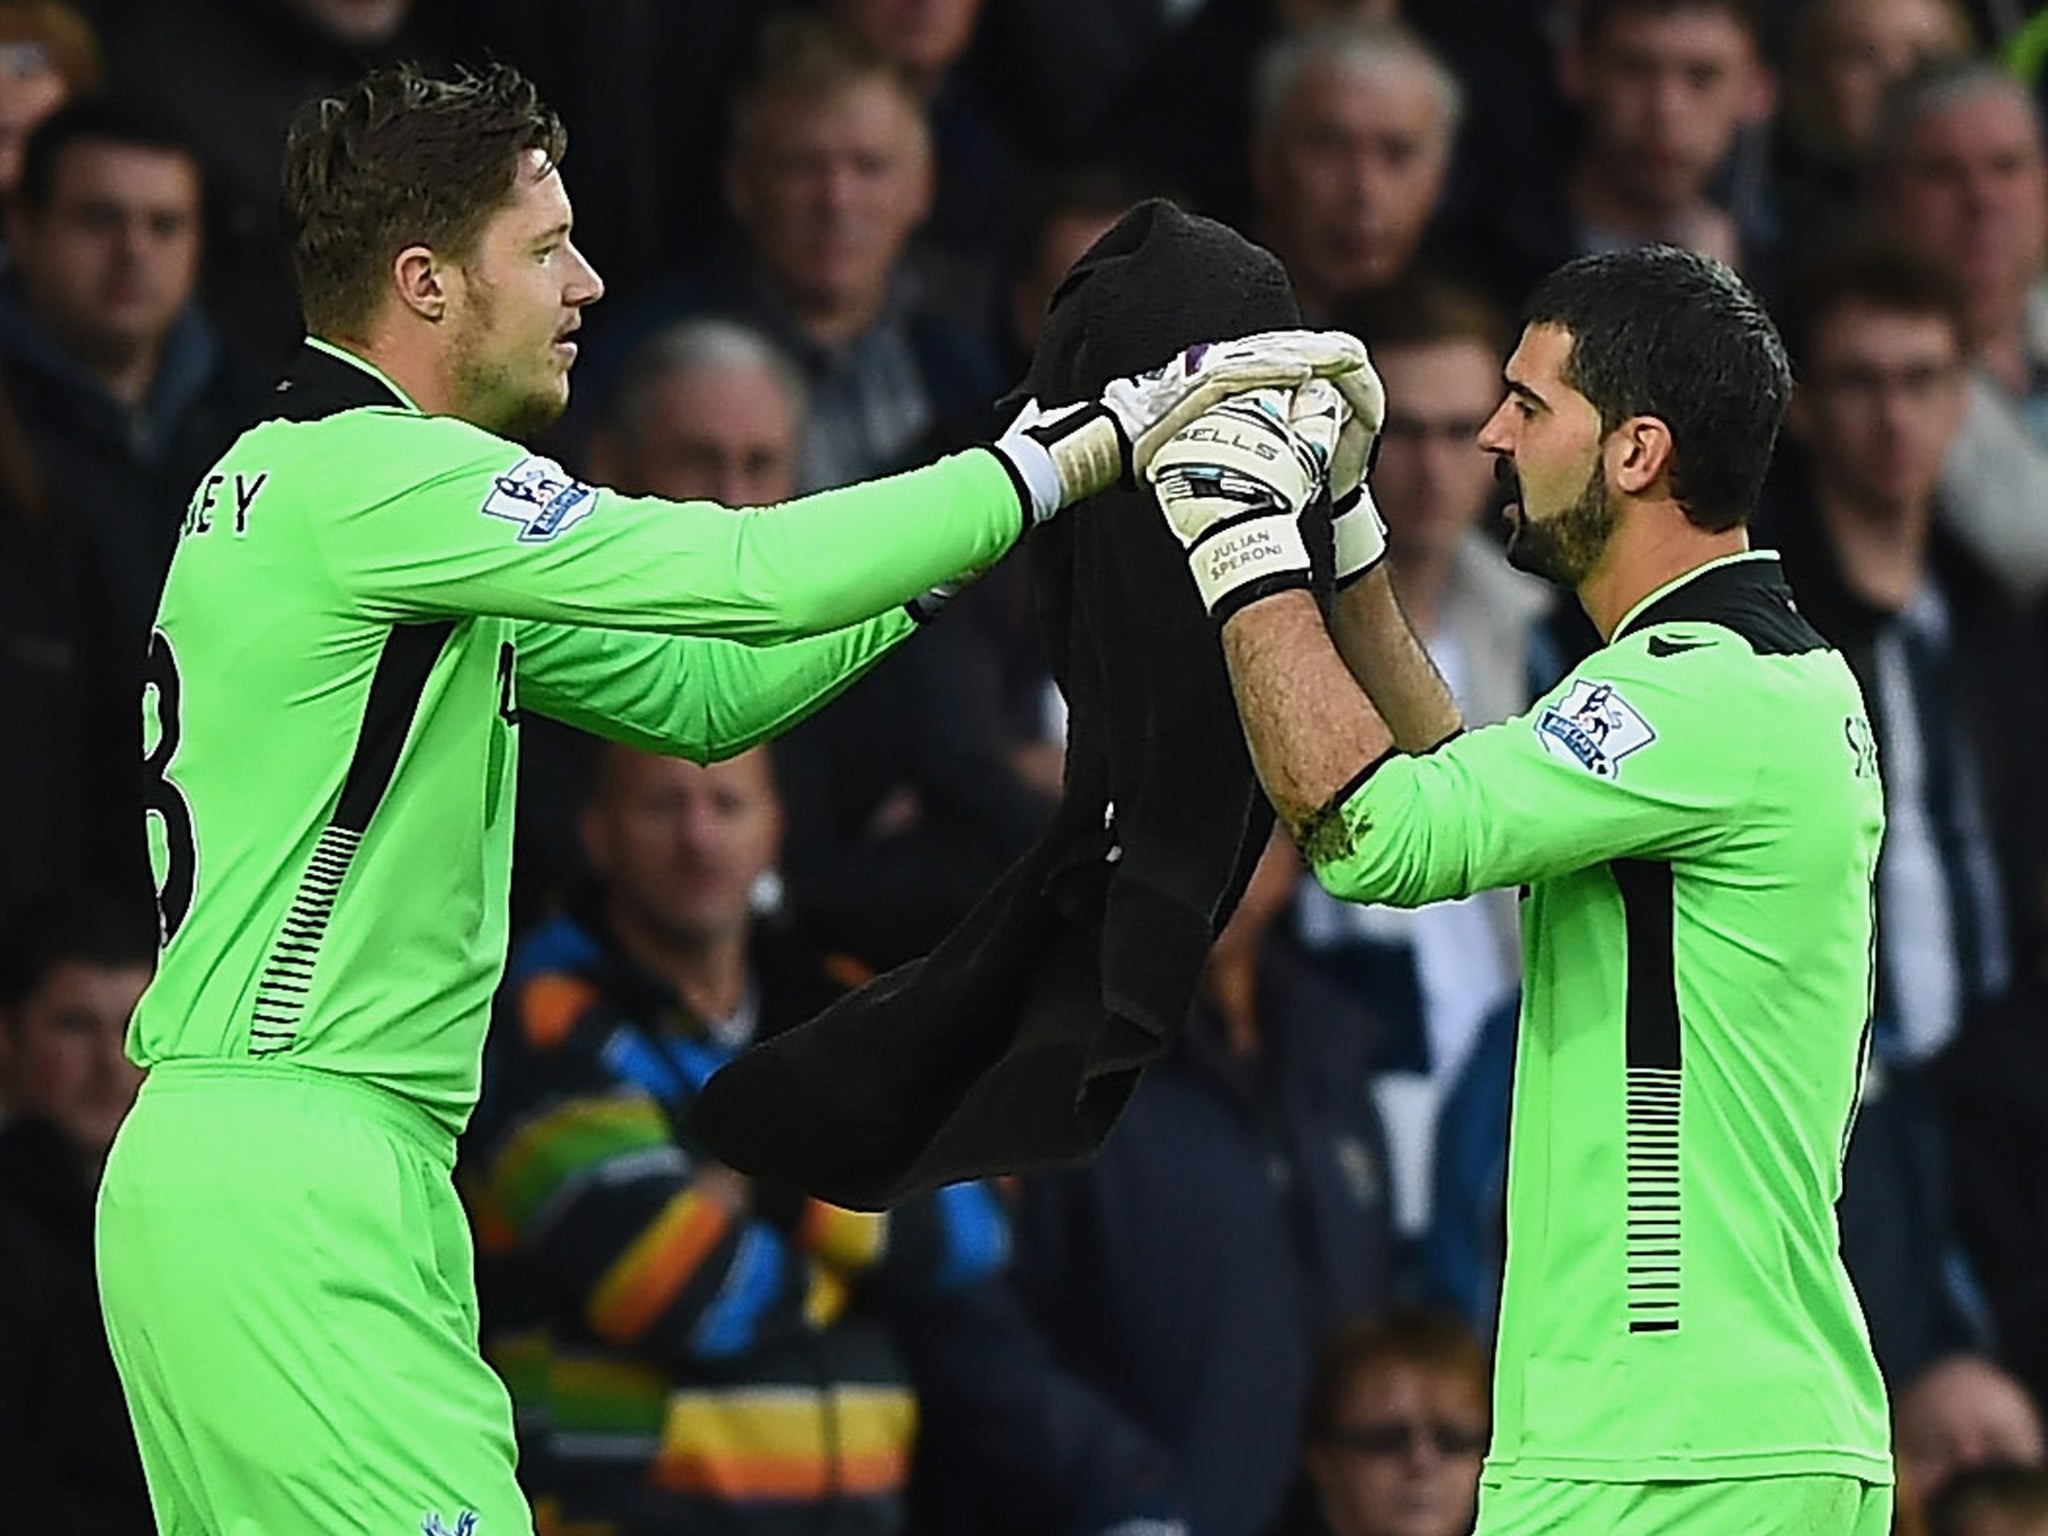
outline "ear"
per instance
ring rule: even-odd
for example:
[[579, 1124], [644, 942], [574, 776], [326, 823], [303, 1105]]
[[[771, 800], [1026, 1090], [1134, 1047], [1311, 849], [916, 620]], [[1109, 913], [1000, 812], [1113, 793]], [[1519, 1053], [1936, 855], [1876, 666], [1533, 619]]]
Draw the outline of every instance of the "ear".
[[402, 301], [417, 315], [431, 322], [438, 322], [446, 316], [450, 297], [445, 269], [428, 247], [414, 245], [404, 249], [395, 258], [392, 271], [395, 284]]
[[1672, 464], [1674, 447], [1669, 428], [1661, 419], [1651, 416], [1636, 416], [1622, 423], [1609, 437], [1606, 452], [1609, 477], [1616, 488], [1627, 496], [1647, 495], [1667, 476]]

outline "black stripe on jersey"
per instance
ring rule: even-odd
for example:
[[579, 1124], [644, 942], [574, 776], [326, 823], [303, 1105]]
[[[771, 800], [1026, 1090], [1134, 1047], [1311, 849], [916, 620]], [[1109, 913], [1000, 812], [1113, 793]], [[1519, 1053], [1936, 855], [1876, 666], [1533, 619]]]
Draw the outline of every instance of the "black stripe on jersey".
[[1830, 648], [1829, 643], [1799, 612], [1777, 558], [1751, 558], [1713, 567], [1683, 582], [1634, 617], [1613, 639], [1653, 626], [1673, 622], [1706, 622], [1735, 632], [1758, 655], [1792, 655]]
[[251, 1035], [251, 1054], [275, 1055], [292, 1048], [312, 986], [313, 975], [330, 917], [369, 821], [388, 790], [431, 674], [454, 629], [452, 620], [393, 627], [388, 634], [372, 680], [356, 744], [335, 811], [309, 859], [257, 986]]
[[1623, 903], [1626, 934], [1627, 979], [1624, 1030], [1625, 1080], [1625, 1276], [1628, 1325], [1630, 1333], [1672, 1332], [1679, 1328], [1682, 1263], [1682, 1213], [1680, 1147], [1682, 1112], [1681, 1032], [1675, 974], [1673, 873], [1669, 864], [1622, 858], [1609, 864]]
[[1627, 949], [1626, 1061], [1629, 1068], [1677, 1069], [1680, 1064], [1680, 1032], [1673, 946], [1673, 878], [1670, 864], [1634, 859], [1616, 859], [1609, 864], [1624, 904]]
[[453, 620], [421, 624], [392, 626], [373, 677], [356, 747], [331, 825], [361, 835], [395, 775], [397, 762], [416, 715], [431, 672], [454, 630]]

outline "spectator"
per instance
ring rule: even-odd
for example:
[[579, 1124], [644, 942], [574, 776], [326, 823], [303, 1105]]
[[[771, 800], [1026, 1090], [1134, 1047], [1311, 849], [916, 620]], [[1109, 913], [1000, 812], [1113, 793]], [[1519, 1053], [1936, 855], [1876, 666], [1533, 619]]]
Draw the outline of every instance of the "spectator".
[[1783, 145], [1786, 158], [1788, 217], [1795, 239], [1806, 233], [1820, 237], [1856, 214], [1863, 157], [1867, 154], [1882, 99], [1891, 86], [1931, 60], [1962, 56], [1972, 44], [1969, 20], [1955, 0], [1804, 0], [1795, 18], [1786, 88]]
[[1958, 1354], [1927, 1365], [1899, 1390], [1894, 1404], [1899, 1465], [1927, 1507], [1935, 1507], [1951, 1479], [1967, 1468], [2004, 1464], [2038, 1468], [2044, 1464], [2043, 1428], [2037, 1409], [2020, 1384], [1988, 1358]]
[[2008, 992], [2016, 972], [2040, 954], [2043, 845], [2034, 796], [2048, 746], [2034, 630], [1981, 565], [1936, 519], [1939, 469], [1966, 406], [1960, 303], [1939, 272], [1899, 250], [1853, 248], [1804, 273], [1790, 331], [1801, 380], [1787, 425], [1810, 465], [1809, 482], [1782, 498], [1771, 527], [1803, 614], [1839, 648], [1861, 684], [1884, 773], [1887, 829], [1877, 874], [1875, 1057], [1844, 1176], [1842, 1243], [1881, 1363], [1895, 1381], [1959, 1339], [1943, 1296], [1951, 1223], [1927, 1064]]
[[829, 0], [828, 10], [897, 64], [924, 100], [931, 128], [936, 168], [933, 203], [925, 234], [931, 244], [972, 264], [954, 279], [960, 283], [988, 282], [1019, 234], [1017, 212], [1023, 200], [1026, 166], [1023, 153], [966, 60], [985, 12], [984, 0]]
[[1710, 194], [1717, 177], [1727, 168], [1745, 129], [1765, 123], [1774, 107], [1774, 83], [1763, 59], [1760, 23], [1751, 0], [1583, 0], [1559, 60], [1563, 89], [1582, 121], [1581, 147], [1545, 226], [1505, 231], [1508, 256], [1523, 263], [1503, 291], [1520, 297], [1535, 275], [1576, 254], [1652, 242], [1669, 243], [1710, 254], [1740, 267], [1754, 287], [1762, 280], [1762, 230], [1754, 220], [1748, 227]]
[[146, 911], [113, 900], [84, 898], [51, 906], [9, 928], [0, 965], [0, 1234], [0, 1488], [5, 1488], [9, 1521], [21, 1530], [143, 1536], [153, 1528], [142, 1472], [96, 1302], [93, 1250], [93, 1204], [101, 1166], [142, 1079], [122, 1053], [129, 1016], [151, 973], [156, 939]]
[[739, 96], [727, 173], [728, 202], [748, 246], [742, 271], [724, 270], [679, 307], [730, 312], [761, 327], [797, 361], [810, 393], [798, 488], [808, 492], [898, 468], [980, 422], [996, 383], [985, 341], [953, 317], [967, 301], [955, 296], [950, 309], [909, 248], [932, 205], [932, 146], [923, 103], [888, 58], [857, 36], [814, 17], [783, 17], [764, 35], [761, 65]]
[[[1518, 715], [1558, 675], [1541, 623], [1551, 603], [1547, 585], [1512, 568], [1480, 522], [1495, 506], [1495, 471], [1475, 438], [1498, 401], [1506, 326], [1482, 300], [1436, 279], [1418, 276], [1343, 314], [1343, 324], [1368, 340], [1390, 402], [1372, 489], [1388, 528], [1388, 557], [1399, 600], [1472, 726]], [[1487, 1015], [1516, 996], [1519, 969], [1518, 915], [1512, 891], [1493, 891], [1413, 911], [1335, 901], [1312, 879], [1303, 880], [1296, 907], [1297, 930], [1310, 953], [1339, 984], [1371, 1003], [1382, 1033], [1373, 1084], [1389, 1139], [1395, 1219], [1405, 1240], [1419, 1241], [1433, 1219], [1430, 1196], [1440, 1106], [1464, 1073]], [[1498, 1213], [1459, 1213], [1453, 1219], [1495, 1222]], [[1480, 1123], [1446, 1127], [1460, 1136], [1481, 1134]], [[1488, 1116], [1505, 1124], [1504, 1100]]]
[[34, 128], [73, 96], [98, 90], [102, 79], [98, 41], [86, 19], [60, 0], [5, 0], [0, 5], [0, 200], [13, 196], [19, 185], [27, 138]]
[[[890, 654], [840, 698], [783, 736], [777, 756], [789, 823], [785, 872], [792, 895], [821, 941], [884, 967], [925, 953], [1041, 830], [1051, 800], [1028, 781], [1000, 717], [996, 660], [983, 625], [948, 612], [940, 638], [921, 637]], [[713, 319], [683, 322], [643, 343], [591, 449], [621, 489], [696, 497], [740, 493], [731, 505], [758, 505], [796, 495], [800, 446], [814, 429], [804, 382], [771, 341], [736, 322]], [[547, 902], [536, 879], [561, 887], [578, 865], [557, 810], [578, 800], [588, 777], [587, 737], [550, 727], [525, 743], [523, 769], [540, 793], [526, 796], [524, 909]]]
[[1095, 1160], [1077, 1171], [1025, 1178], [1018, 1212], [1019, 1282], [1057, 1357], [1170, 1452], [1177, 1496], [1193, 1529], [1205, 1536], [1253, 1536], [1277, 1509], [1299, 1455], [1299, 1421], [1317, 1341], [1343, 1318], [1387, 1300], [1393, 1284], [1382, 1137], [1365, 1084], [1372, 1028], [1356, 1002], [1331, 989], [1290, 954], [1272, 931], [1301, 869], [1292, 845], [1277, 833], [1211, 955], [1194, 1012], [1164, 1058], [1147, 1072]]
[[288, 272], [277, 210], [281, 152], [291, 117], [304, 101], [331, 93], [371, 64], [423, 58], [423, 39], [408, 25], [413, 0], [155, 0], [133, 7], [107, 38], [113, 76], [120, 90], [156, 107], [194, 149], [209, 190], [204, 300], [232, 351], [266, 380], [280, 374], [304, 334]]
[[[804, 424], [804, 386], [790, 362], [759, 333], [731, 321], [703, 319], [680, 322], [649, 337], [636, 351], [590, 442], [590, 465], [596, 479], [631, 494], [714, 501], [737, 508], [766, 505], [793, 497]], [[534, 716], [522, 724], [518, 846], [514, 877], [514, 923], [522, 931], [561, 903], [588, 875], [571, 811], [585, 802], [594, 783], [597, 741], [574, 727]]]
[[2041, 883], [2048, 865], [2030, 808], [2048, 740], [2039, 722], [2037, 645], [2031, 624], [1939, 519], [1941, 469], [1967, 407], [1963, 321], [1955, 289], [1938, 270], [1902, 250], [1854, 248], [1816, 263], [1804, 276], [1790, 330], [1803, 382], [1788, 419], [1789, 433], [1808, 461], [1809, 478], [1796, 509], [1785, 496], [1772, 525], [1802, 609], [1844, 653], [1861, 681], [1887, 773], [1887, 839], [1879, 874], [1878, 1040], [1894, 1059], [1923, 1063], [1952, 1041], [1971, 1010], [2003, 994], [2016, 969], [2034, 970], [2042, 953]]
[[2037, 1466], [1990, 1465], [1963, 1472], [1952, 1480], [1932, 1513], [1932, 1536], [2048, 1536], [2048, 1473]]
[[804, 382], [786, 357], [757, 332], [733, 322], [708, 319], [682, 322], [647, 339], [634, 355], [609, 414], [592, 443], [592, 469], [602, 482], [676, 500], [709, 499], [733, 508], [768, 505], [795, 495], [805, 422]]
[[1933, 64], [1901, 84], [1886, 101], [1872, 142], [1873, 192], [1880, 224], [1892, 235], [1941, 266], [1963, 290], [1971, 371], [1968, 410], [1950, 451], [1943, 478], [1943, 517], [2017, 593], [2031, 599], [2048, 589], [2048, 326], [2048, 160], [2037, 110], [2027, 93], [1994, 65], [1964, 60]]
[[0, 277], [0, 350], [38, 473], [64, 513], [89, 530], [113, 597], [118, 654], [138, 667], [186, 500], [205, 469], [239, 429], [245, 400], [193, 299], [200, 259], [201, 176], [191, 151], [173, 128], [145, 108], [114, 100], [80, 99], [46, 120], [30, 140], [22, 182], [7, 223], [14, 268]]
[[[608, 1522], [623, 1535], [692, 1525], [763, 1531], [798, 1528], [836, 1504], [851, 1531], [896, 1530], [918, 1414], [911, 1388], [867, 1293], [942, 1283], [949, 1245], [957, 1244], [965, 1279], [1001, 1263], [1006, 1236], [991, 1195], [977, 1190], [879, 1218], [829, 1210], [705, 1162], [676, 1140], [674, 1126], [708, 1074], [757, 1034], [786, 1027], [821, 1009], [844, 987], [844, 963], [807, 951], [794, 936], [755, 922], [751, 903], [777, 857], [782, 818], [765, 749], [708, 767], [611, 748], [583, 827], [600, 885], [596, 900], [536, 932], [512, 958], [467, 1158], [488, 1276], [488, 1334], [520, 1415], [523, 1483], [547, 1520]], [[615, 1383], [602, 1406], [572, 1385], [594, 1370]]]
[[[1244, 147], [1256, 139], [1259, 86], [1245, 65], [1279, 46], [1281, 39], [1338, 23], [1387, 24], [1399, 18], [1400, 0], [1202, 0], [1185, 20], [1157, 41], [1104, 127], [1113, 160], [1147, 179], [1184, 190], [1197, 211], [1249, 230], [1256, 210]], [[1190, 82], [1199, 82], [1199, 109], [1190, 110]]]
[[0, 924], [87, 885], [148, 896], [149, 884], [143, 818], [134, 658], [114, 655], [115, 629], [103, 570], [88, 530], [72, 518], [43, 481], [16, 412], [4, 370], [0, 370], [0, 543], [9, 552], [0, 565], [0, 718], [34, 725], [0, 736]]
[[[616, 1536], [684, 1530], [898, 1532], [922, 1395], [954, 1431], [961, 1456], [1030, 1482], [1010, 1495], [1051, 1515], [1043, 1529], [1091, 1531], [1075, 1510], [1100, 1506], [1106, 1523], [1144, 1509], [1100, 1488], [1122, 1446], [1090, 1423], [1074, 1393], [1058, 1399], [1077, 1443], [1061, 1462], [1031, 1461], [1039, 1442], [994, 1446], [951, 1407], [961, 1392], [1001, 1398], [1022, 1436], [1050, 1437], [1042, 1392], [1059, 1388], [1013, 1316], [949, 1308], [1001, 1272], [1008, 1256], [1008, 1224], [992, 1188], [960, 1184], [875, 1216], [837, 1210], [704, 1161], [674, 1131], [705, 1077], [753, 1038], [800, 1023], [863, 974], [855, 961], [817, 951], [788, 923], [755, 916], [775, 864], [782, 816], [765, 748], [708, 767], [612, 747], [582, 825], [598, 883], [590, 898], [534, 934], [512, 959], [463, 1168], [478, 1222], [488, 1346], [513, 1391], [522, 1441], [521, 1474], [546, 1530], [594, 1520]], [[983, 1326], [951, 1342], [946, 1333], [969, 1314]]]
[[1348, 1323], [1324, 1344], [1309, 1391], [1304, 1428], [1305, 1479], [1272, 1536], [1466, 1536], [1475, 1518], [1480, 1465], [1488, 1437], [1490, 1368], [1483, 1345], [1463, 1323], [1440, 1313], [1404, 1311]]
[[1259, 60], [1251, 154], [1260, 238], [1282, 258], [1312, 325], [1348, 296], [1389, 284], [1412, 266], [1444, 191], [1463, 102], [1456, 80], [1419, 39], [1394, 25], [1345, 24], [1287, 35]]

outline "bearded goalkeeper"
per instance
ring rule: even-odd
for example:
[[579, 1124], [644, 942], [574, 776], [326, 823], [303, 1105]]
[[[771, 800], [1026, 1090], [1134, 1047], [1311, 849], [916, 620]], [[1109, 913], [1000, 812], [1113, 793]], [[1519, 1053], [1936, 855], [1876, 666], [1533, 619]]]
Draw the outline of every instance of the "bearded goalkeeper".
[[[1177, 424], [1234, 390], [1359, 366], [1357, 343], [1296, 332], [1201, 349], [1049, 421], [1032, 407], [1003, 440], [912, 473], [756, 512], [630, 498], [582, 483], [516, 441], [563, 410], [578, 318], [602, 286], [572, 242], [560, 124], [514, 70], [442, 80], [387, 71], [302, 115], [285, 151], [293, 265], [310, 337], [268, 419], [242, 436], [194, 492], [151, 639], [147, 696], [152, 836], [165, 947], [129, 1039], [149, 1077], [106, 1167], [97, 1231], [104, 1314], [164, 1532], [515, 1535], [533, 1528], [515, 1479], [505, 1390], [478, 1354], [470, 1238], [449, 1177], [456, 1138], [476, 1097], [488, 1002], [504, 961], [519, 715], [534, 710], [639, 746], [706, 761], [771, 736], [834, 694], [911, 632], [934, 591], [997, 560], [1033, 523], [1131, 473]], [[645, 1285], [682, 1273], [700, 1227], [656, 1218], [633, 1262]]]
[[[1571, 588], [1606, 642], [1523, 717], [1469, 732], [1396, 605], [1380, 560], [1383, 533], [1359, 482], [1380, 403], [1354, 379], [1348, 427], [1327, 387], [1221, 406], [1160, 450], [1149, 471], [1220, 629], [1240, 713], [1262, 781], [1325, 886], [1338, 898], [1412, 906], [1498, 886], [1521, 887], [1524, 970], [1508, 1161], [1506, 1264], [1498, 1330], [1493, 1441], [1482, 1477], [1478, 1536], [1882, 1536], [1889, 1528], [1892, 1470], [1884, 1389], [1839, 1249], [1834, 1206], [1869, 1036], [1872, 884], [1884, 818], [1866, 705], [1844, 660], [1798, 613], [1774, 555], [1750, 548], [1746, 530], [1792, 381], [1772, 323], [1729, 269], [1688, 252], [1646, 248], [1577, 260], [1540, 285], [1506, 372], [1506, 399], [1478, 437], [1516, 483], [1509, 559]], [[1295, 520], [1326, 464], [1337, 507], [1339, 593], [1329, 627], [1306, 590], [1308, 561]]]

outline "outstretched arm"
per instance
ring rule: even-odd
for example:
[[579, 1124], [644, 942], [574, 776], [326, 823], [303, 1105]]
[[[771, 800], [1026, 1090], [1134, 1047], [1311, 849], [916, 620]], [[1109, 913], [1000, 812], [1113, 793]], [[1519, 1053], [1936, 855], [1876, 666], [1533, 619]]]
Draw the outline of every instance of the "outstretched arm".
[[835, 697], [864, 674], [918, 627], [900, 607], [880, 617], [823, 635], [757, 647], [722, 639], [661, 635], [543, 623], [521, 624], [515, 635], [518, 706], [630, 745], [705, 762], [728, 757], [782, 732]]

